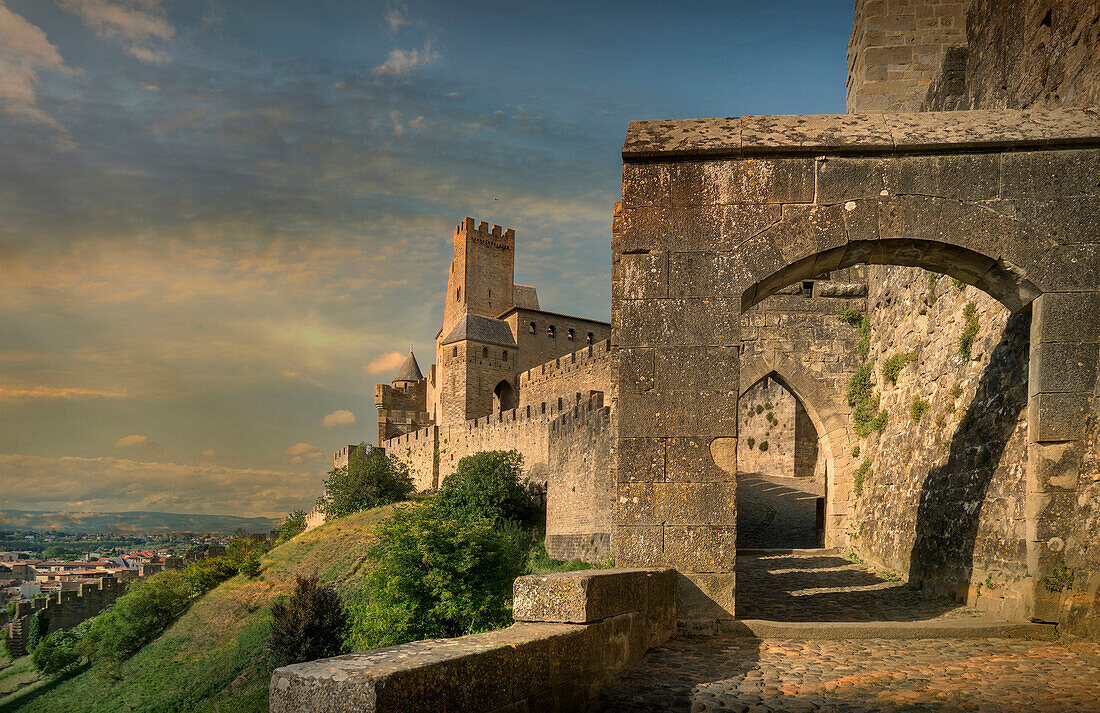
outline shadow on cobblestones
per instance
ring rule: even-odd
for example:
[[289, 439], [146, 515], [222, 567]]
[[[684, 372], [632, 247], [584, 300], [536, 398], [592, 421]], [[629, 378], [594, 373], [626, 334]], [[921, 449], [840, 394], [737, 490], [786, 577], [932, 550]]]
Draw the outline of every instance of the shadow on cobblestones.
[[816, 523], [816, 499], [823, 494], [822, 486], [810, 479], [754, 473], [739, 473], [737, 477], [737, 548], [812, 548], [817, 546]]

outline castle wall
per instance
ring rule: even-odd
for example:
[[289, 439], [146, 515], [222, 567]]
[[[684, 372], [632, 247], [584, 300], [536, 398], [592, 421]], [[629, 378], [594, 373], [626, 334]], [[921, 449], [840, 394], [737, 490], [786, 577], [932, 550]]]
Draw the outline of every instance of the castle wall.
[[590, 391], [599, 391], [606, 394], [610, 392], [611, 363], [610, 340], [603, 340], [519, 374], [517, 378], [519, 389], [519, 408], [530, 407], [541, 410], [544, 404], [548, 407], [552, 404], [559, 410], [574, 405], [581, 399], [586, 399]]
[[433, 425], [381, 442], [381, 447], [385, 449], [387, 455], [395, 456], [408, 466], [417, 492], [435, 490], [439, 485], [438, 450], [438, 427]]
[[610, 339], [610, 324], [536, 310], [516, 309], [504, 318], [509, 324], [519, 346], [519, 360], [516, 365], [519, 371], [530, 370], [567, 354], [574, 353], [588, 345], [588, 334], [592, 335], [591, 343], [596, 344]]
[[67, 630], [94, 616], [113, 603], [125, 592], [125, 585], [113, 576], [99, 578], [95, 583], [81, 583], [79, 589], [58, 592], [47, 597], [26, 602], [17, 602], [9, 627], [8, 647], [14, 657], [25, 655], [27, 642], [30, 634], [31, 616], [37, 611], [46, 609], [48, 620], [47, 635], [56, 631]]
[[796, 401], [793, 395], [772, 379], [765, 378], [742, 395], [739, 406], [737, 465], [740, 471], [764, 473], [770, 475], [793, 476], [795, 457], [795, 423]]

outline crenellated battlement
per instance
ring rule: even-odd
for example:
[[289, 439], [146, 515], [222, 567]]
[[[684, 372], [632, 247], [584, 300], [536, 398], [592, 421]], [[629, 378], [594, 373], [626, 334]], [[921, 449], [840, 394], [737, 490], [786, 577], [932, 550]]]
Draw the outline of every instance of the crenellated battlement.
[[603, 365], [609, 358], [611, 349], [609, 340], [604, 340], [577, 351], [555, 359], [518, 374], [517, 381], [522, 393], [523, 386], [554, 380], [565, 374], [569, 373], [593, 364]]
[[36, 611], [45, 610], [48, 623], [47, 633], [71, 628], [102, 611], [125, 592], [125, 584], [115, 577], [110, 575], [99, 578], [92, 582], [81, 582], [78, 590], [68, 590], [52, 593], [47, 597], [15, 603], [14, 610], [9, 626], [8, 646], [14, 656], [24, 655], [30, 632], [30, 618]]
[[505, 229], [498, 225], [491, 225], [486, 221], [475, 222], [475, 218], [467, 217], [455, 227], [455, 235], [456, 239], [461, 237], [478, 238], [498, 243], [503, 241], [510, 245], [514, 245], [515, 233], [514, 229]]

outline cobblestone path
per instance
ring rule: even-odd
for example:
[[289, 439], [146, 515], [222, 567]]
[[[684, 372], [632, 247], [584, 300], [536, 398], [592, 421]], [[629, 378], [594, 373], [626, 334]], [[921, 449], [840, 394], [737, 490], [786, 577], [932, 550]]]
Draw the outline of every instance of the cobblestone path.
[[775, 556], [738, 556], [736, 567], [736, 617], [744, 619], [765, 619], [779, 621], [907, 621], [980, 617], [983, 613], [968, 609], [946, 598], [932, 596], [896, 579], [895, 575], [878, 572], [867, 566], [854, 563], [838, 555], [779, 555]]
[[737, 547], [742, 548], [816, 548], [815, 516], [815, 499], [824, 494], [821, 485], [805, 478], [775, 476], [758, 473], [739, 473], [737, 481]]
[[1063, 644], [997, 639], [973, 640], [876, 640], [804, 641], [710, 637], [675, 639], [658, 648], [604, 692], [595, 710], [607, 713], [734, 711], [745, 713], [827, 711], [831, 713], [914, 712], [961, 713], [1007, 713], [1100, 712], [1100, 643]]

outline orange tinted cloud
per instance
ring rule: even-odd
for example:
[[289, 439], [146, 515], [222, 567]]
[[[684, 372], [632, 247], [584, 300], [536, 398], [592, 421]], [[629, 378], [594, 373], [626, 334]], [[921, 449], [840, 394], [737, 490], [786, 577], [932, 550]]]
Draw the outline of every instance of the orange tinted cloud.
[[356, 424], [356, 418], [353, 412], [343, 409], [339, 409], [327, 415], [322, 419], [321, 424], [326, 428], [333, 428], [341, 426], [352, 425]]
[[377, 357], [363, 367], [369, 374], [378, 374], [396, 371], [404, 361], [405, 357], [402, 353], [396, 351], [383, 354]]
[[0, 384], [0, 402], [9, 401], [23, 401], [61, 399], [66, 400], [108, 398], [125, 398], [127, 393], [84, 388], [70, 387], [32, 386], [27, 387], [7, 386]]
[[294, 464], [302, 464], [308, 461], [319, 459], [324, 455], [322, 451], [309, 444], [303, 442], [290, 446], [285, 450], [283, 455], [288, 457], [290, 462]]

